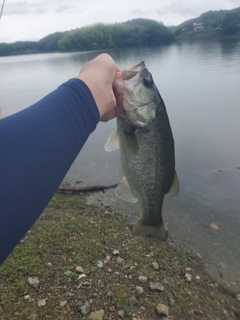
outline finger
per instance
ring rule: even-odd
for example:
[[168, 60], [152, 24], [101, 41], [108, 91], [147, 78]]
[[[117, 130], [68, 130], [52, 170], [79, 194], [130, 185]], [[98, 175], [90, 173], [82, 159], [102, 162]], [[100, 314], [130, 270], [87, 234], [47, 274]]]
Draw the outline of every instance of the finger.
[[124, 95], [118, 92], [116, 88], [113, 88], [113, 92], [115, 96], [117, 105], [120, 109], [124, 109], [123, 103]]

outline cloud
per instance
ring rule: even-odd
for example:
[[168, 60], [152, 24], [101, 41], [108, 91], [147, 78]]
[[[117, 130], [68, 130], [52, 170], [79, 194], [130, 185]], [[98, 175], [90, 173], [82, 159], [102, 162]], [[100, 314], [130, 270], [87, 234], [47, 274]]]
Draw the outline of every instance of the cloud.
[[230, 1], [222, 0], [211, 0], [205, 1], [193, 0], [190, 2], [187, 0], [182, 0], [180, 3], [179, 0], [174, 0], [169, 3], [170, 4], [165, 5], [160, 9], [156, 9], [156, 13], [159, 15], [174, 14], [179, 15], [183, 15], [187, 18], [188, 17], [196, 17], [200, 15], [205, 12], [212, 10], [229, 9], [234, 7], [237, 2], [239, 5], [239, 0], [228, 0]]
[[5, 15], [22, 15], [23, 13], [25, 14], [30, 12], [30, 8], [29, 8], [27, 3], [26, 1], [22, 1], [22, 2], [9, 3], [8, 5], [6, 2], [3, 13]]
[[68, 5], [60, 5], [57, 9], [56, 7], [56, 12], [65, 12], [71, 9], [72, 9], [72, 7]]
[[138, 9], [134, 10], [133, 10], [129, 12], [129, 14], [134, 15], [142, 15], [143, 13], [143, 11]]
[[202, 5], [198, 1], [194, 3], [195, 2], [190, 2], [192, 3], [182, 1], [180, 5], [179, 1], [174, 1], [168, 5], [162, 7], [162, 9], [158, 10], [157, 8], [157, 13], [160, 14], [167, 14], [171, 13], [178, 14], [183, 14], [187, 16], [192, 15], [190, 16], [195, 16], [201, 14], [203, 11]]
[[164, 10], [158, 9], [156, 9], [156, 13], [159, 15], [163, 15], [164, 14]]
[[13, 15], [24, 15], [33, 14], [31, 15], [37, 14], [35, 15], [43, 14], [51, 12], [65, 12], [72, 11], [76, 10], [77, 1], [68, 1], [67, 5], [65, 1], [61, 0], [58, 0], [60, 1], [39, 1], [35, 2], [31, 1], [32, 2], [24, 1], [16, 1], [12, 3], [6, 3], [5, 5], [3, 14], [6, 16]]

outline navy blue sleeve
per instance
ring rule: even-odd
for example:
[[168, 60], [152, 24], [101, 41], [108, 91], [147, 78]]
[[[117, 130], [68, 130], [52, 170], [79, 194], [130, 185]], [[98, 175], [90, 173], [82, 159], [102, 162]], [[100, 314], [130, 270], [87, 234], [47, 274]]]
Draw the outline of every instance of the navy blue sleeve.
[[54, 194], [90, 134], [95, 128], [99, 120], [100, 115], [93, 97], [88, 87], [80, 79], [71, 79], [35, 104], [15, 114], [0, 120], [0, 264], [5, 259], [40, 215]]

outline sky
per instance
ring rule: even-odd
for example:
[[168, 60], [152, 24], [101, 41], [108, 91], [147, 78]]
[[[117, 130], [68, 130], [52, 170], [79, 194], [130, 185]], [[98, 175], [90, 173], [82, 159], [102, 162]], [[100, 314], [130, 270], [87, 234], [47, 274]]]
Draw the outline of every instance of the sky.
[[[194, 18], [207, 11], [211, 10], [230, 9], [235, 8], [240, 6], [240, 0], [141, 0], [58, 0], [5, 0], [5, 4], [0, 22], [0, 42], [9, 42], [31, 40], [36, 41], [54, 32], [70, 30], [100, 22], [107, 23], [122, 22], [136, 18], [146, 18], [161, 21], [167, 26], [180, 24], [186, 20]], [[2, 6], [3, 0], [0, 0], [0, 9]]]

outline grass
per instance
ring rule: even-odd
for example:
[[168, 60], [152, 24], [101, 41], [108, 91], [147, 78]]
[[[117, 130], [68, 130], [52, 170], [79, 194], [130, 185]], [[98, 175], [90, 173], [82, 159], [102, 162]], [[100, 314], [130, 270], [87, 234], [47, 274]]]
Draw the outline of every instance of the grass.
[[[88, 315], [82, 316], [79, 310], [80, 305], [92, 299], [92, 310], [105, 309], [104, 319], [119, 319], [117, 311], [121, 309], [125, 311], [125, 319], [132, 319], [133, 313], [140, 319], [148, 320], [161, 319], [154, 309], [159, 302], [167, 305], [175, 320], [202, 319], [239, 319], [240, 310], [237, 300], [220, 284], [215, 281], [205, 270], [199, 258], [192, 256], [189, 252], [177, 249], [170, 245], [157, 242], [152, 239], [138, 238], [133, 238], [129, 229], [122, 215], [106, 213], [105, 207], [87, 206], [84, 195], [56, 194], [39, 219], [9, 257], [0, 267], [0, 320], [25, 320], [32, 314], [36, 314], [38, 319], [62, 319], [67, 320], [88, 319]], [[26, 284], [26, 276], [37, 276], [41, 282], [37, 288], [33, 288]], [[162, 283], [164, 287], [164, 292], [156, 292], [149, 289], [149, 281]], [[76, 271], [76, 266], [80, 266], [85, 270], [89, 268], [92, 272], [80, 280]], [[193, 281], [187, 282], [185, 278], [186, 267], [193, 276]], [[174, 285], [170, 286], [164, 283], [164, 277], [171, 277], [174, 281]], [[129, 300], [134, 295], [138, 301], [138, 306], [131, 307]], [[139, 275], [148, 276], [148, 283], [140, 283], [138, 279]], [[137, 295], [135, 286], [143, 286], [144, 294]], [[47, 298], [45, 307], [38, 307], [38, 300]], [[75, 295], [68, 300], [64, 295], [68, 290]], [[103, 268], [97, 268], [97, 260], [105, 261]], [[158, 262], [159, 270], [153, 269], [152, 262]], [[174, 296], [175, 304], [171, 307], [168, 300]], [[119, 251], [119, 255], [123, 260], [119, 262], [118, 255], [113, 254], [114, 249]], [[64, 307], [60, 307], [60, 301], [68, 301]], [[108, 291], [115, 293], [112, 297], [107, 296]], [[130, 264], [126, 270], [121, 269], [125, 264]], [[70, 274], [64, 273], [71, 270]], [[201, 277], [197, 281], [196, 276]]]

